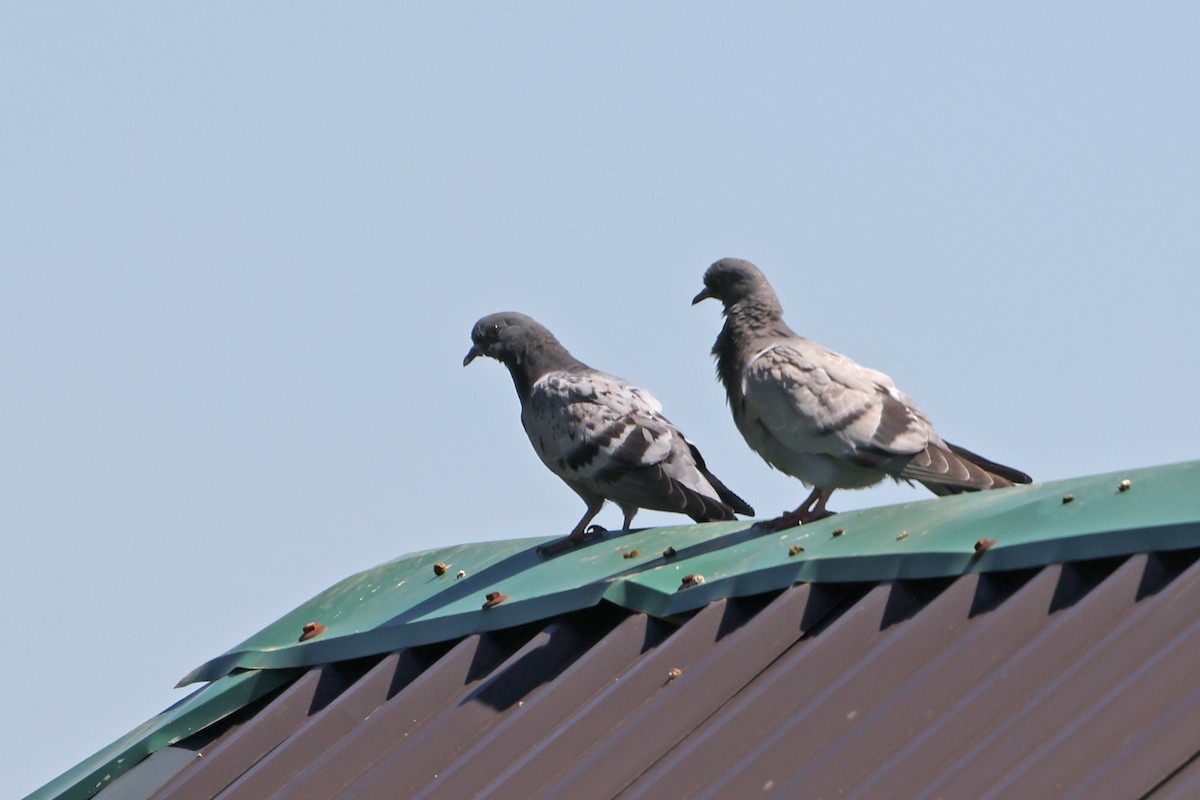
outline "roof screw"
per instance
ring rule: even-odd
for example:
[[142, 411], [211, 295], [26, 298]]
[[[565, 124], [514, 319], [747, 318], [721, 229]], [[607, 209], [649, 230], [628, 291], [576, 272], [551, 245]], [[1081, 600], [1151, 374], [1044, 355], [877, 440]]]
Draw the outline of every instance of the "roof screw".
[[705, 579], [703, 575], [697, 574], [691, 574], [683, 577], [679, 590], [687, 589], [704, 583]]
[[846, 533], [845, 529], [841, 528], [832, 530], [832, 537], [840, 537]]
[[448, 570], [448, 565], [443, 562], [438, 562], [434, 564], [433, 569], [437, 576], [441, 576], [445, 574]]
[[485, 610], [489, 609], [504, 602], [510, 597], [497, 591], [493, 591], [486, 596], [486, 601], [482, 607]]
[[662, 553], [663, 558], [674, 558], [677, 554], [677, 550], [672, 546], [668, 546]]
[[668, 671], [667, 677], [668, 681], [672, 681], [677, 679], [681, 677], [683, 673], [682, 669], [675, 667]]
[[302, 642], [315, 637], [327, 630], [327, 626], [321, 624], [314, 621], [304, 625], [302, 629], [302, 634], [298, 641]]
[[636, 557], [640, 556], [640, 550], [635, 549], [621, 553], [622, 557], [626, 559], [636, 558]]
[[996, 544], [996, 540], [981, 538], [974, 544], [974, 550], [976, 557], [981, 555]]
[[907, 530], [902, 530], [897, 534], [896, 539], [898, 541], [908, 538], [909, 534]]
[[1075, 500], [1075, 496], [1069, 493], [1062, 497], [1062, 502], [1064, 505], [1072, 502]]
[[1118, 486], [1118, 492], [1126, 492], [1131, 488], [1132, 484], [1131, 480], [1127, 479], [1123, 479]]
[[804, 547], [800, 545], [794, 545], [789, 548], [789, 556], [795, 556], [800, 553], [805, 551]]
[[465, 577], [466, 575], [466, 571], [462, 569], [461, 569], [457, 572], [456, 577], [456, 579], [461, 579]]

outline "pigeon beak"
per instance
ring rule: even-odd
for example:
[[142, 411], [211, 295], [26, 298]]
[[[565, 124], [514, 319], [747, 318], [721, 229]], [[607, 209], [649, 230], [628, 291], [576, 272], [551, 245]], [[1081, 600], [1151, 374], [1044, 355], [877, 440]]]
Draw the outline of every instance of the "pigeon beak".
[[710, 289], [706, 287], [693, 298], [692, 305], [695, 305], [706, 299], [716, 299], [717, 297]]
[[476, 358], [482, 354], [482, 350], [477, 346], [473, 345], [464, 358], [463, 363], [464, 367], [468, 365]]

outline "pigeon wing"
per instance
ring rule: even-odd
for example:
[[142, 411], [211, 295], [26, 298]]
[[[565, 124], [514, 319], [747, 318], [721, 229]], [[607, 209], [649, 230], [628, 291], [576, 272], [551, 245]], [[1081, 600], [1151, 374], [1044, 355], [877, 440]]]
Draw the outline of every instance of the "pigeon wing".
[[[789, 449], [838, 457], [856, 464], [874, 467], [898, 479], [919, 481], [939, 495], [1012, 484], [1010, 478], [989, 472], [990, 463], [943, 441], [924, 414], [909, 397], [899, 390], [888, 375], [862, 366], [848, 358], [802, 339], [769, 347], [750, 363], [743, 386], [748, 397], [763, 398], [755, 406], [765, 427]], [[1010, 470], [1018, 478], [1027, 476]]]
[[595, 477], [603, 471], [621, 467], [631, 468], [657, 463], [670, 452], [669, 425], [656, 424], [657, 400], [611, 376], [590, 370], [586, 372], [550, 372], [534, 383], [528, 403], [522, 413], [522, 421], [536, 452], [549, 468], [568, 482]]
[[717, 490], [708, 482], [691, 453], [691, 447], [682, 434], [661, 415], [661, 404], [649, 393], [618, 378], [592, 370], [550, 372], [535, 383], [521, 418], [536, 452], [546, 465], [570, 485], [583, 486], [621, 504], [699, 515], [707, 519], [733, 519], [732, 511], [720, 500]]
[[787, 449], [800, 453], [812, 453], [854, 459], [863, 454], [876, 453], [891, 456], [906, 456], [921, 452], [937, 436], [925, 415], [898, 389], [887, 375], [864, 367], [846, 357], [799, 337], [770, 345], [751, 358], [743, 374], [742, 391], [747, 406], [753, 409], [760, 424]]

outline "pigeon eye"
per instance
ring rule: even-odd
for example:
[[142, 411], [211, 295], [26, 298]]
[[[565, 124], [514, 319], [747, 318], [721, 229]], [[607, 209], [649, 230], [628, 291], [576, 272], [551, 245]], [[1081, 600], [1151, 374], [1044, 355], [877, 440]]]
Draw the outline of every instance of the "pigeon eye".
[[487, 338], [491, 340], [498, 340], [500, 337], [500, 327], [498, 324], [494, 324], [487, 330]]

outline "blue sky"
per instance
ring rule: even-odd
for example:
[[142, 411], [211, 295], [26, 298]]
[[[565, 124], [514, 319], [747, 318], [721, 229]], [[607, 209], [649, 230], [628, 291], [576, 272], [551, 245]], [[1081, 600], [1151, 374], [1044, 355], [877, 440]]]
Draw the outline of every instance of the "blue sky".
[[[0, 774], [16, 796], [31, 791], [183, 696], [175, 680], [341, 578], [402, 554], [449, 543], [565, 533], [583, 512], [579, 499], [542, 467], [523, 436], [508, 375], [490, 360], [461, 368], [472, 322], [493, 310], [522, 310], [548, 325], [579, 358], [651, 389], [725, 482], [766, 514], [795, 506], [807, 491], [750, 453], [732, 425], [708, 352], [721, 322], [716, 304], [688, 305], [708, 264], [724, 255], [751, 258], [772, 278], [794, 329], [895, 377], [951, 440], [1045, 480], [1200, 458], [1196, 313], [1200, 268], [1200, 13], [1194, 4], [695, 4], [573, 4], [9, 4], [0, 27], [0, 365], [0, 520], [7, 556], [0, 561], [5, 657], [0, 662]], [[922, 489], [887, 487], [834, 495], [841, 510], [929, 497]], [[686, 521], [643, 511], [643, 525]], [[617, 527], [620, 512], [608, 508], [597, 521]]]

